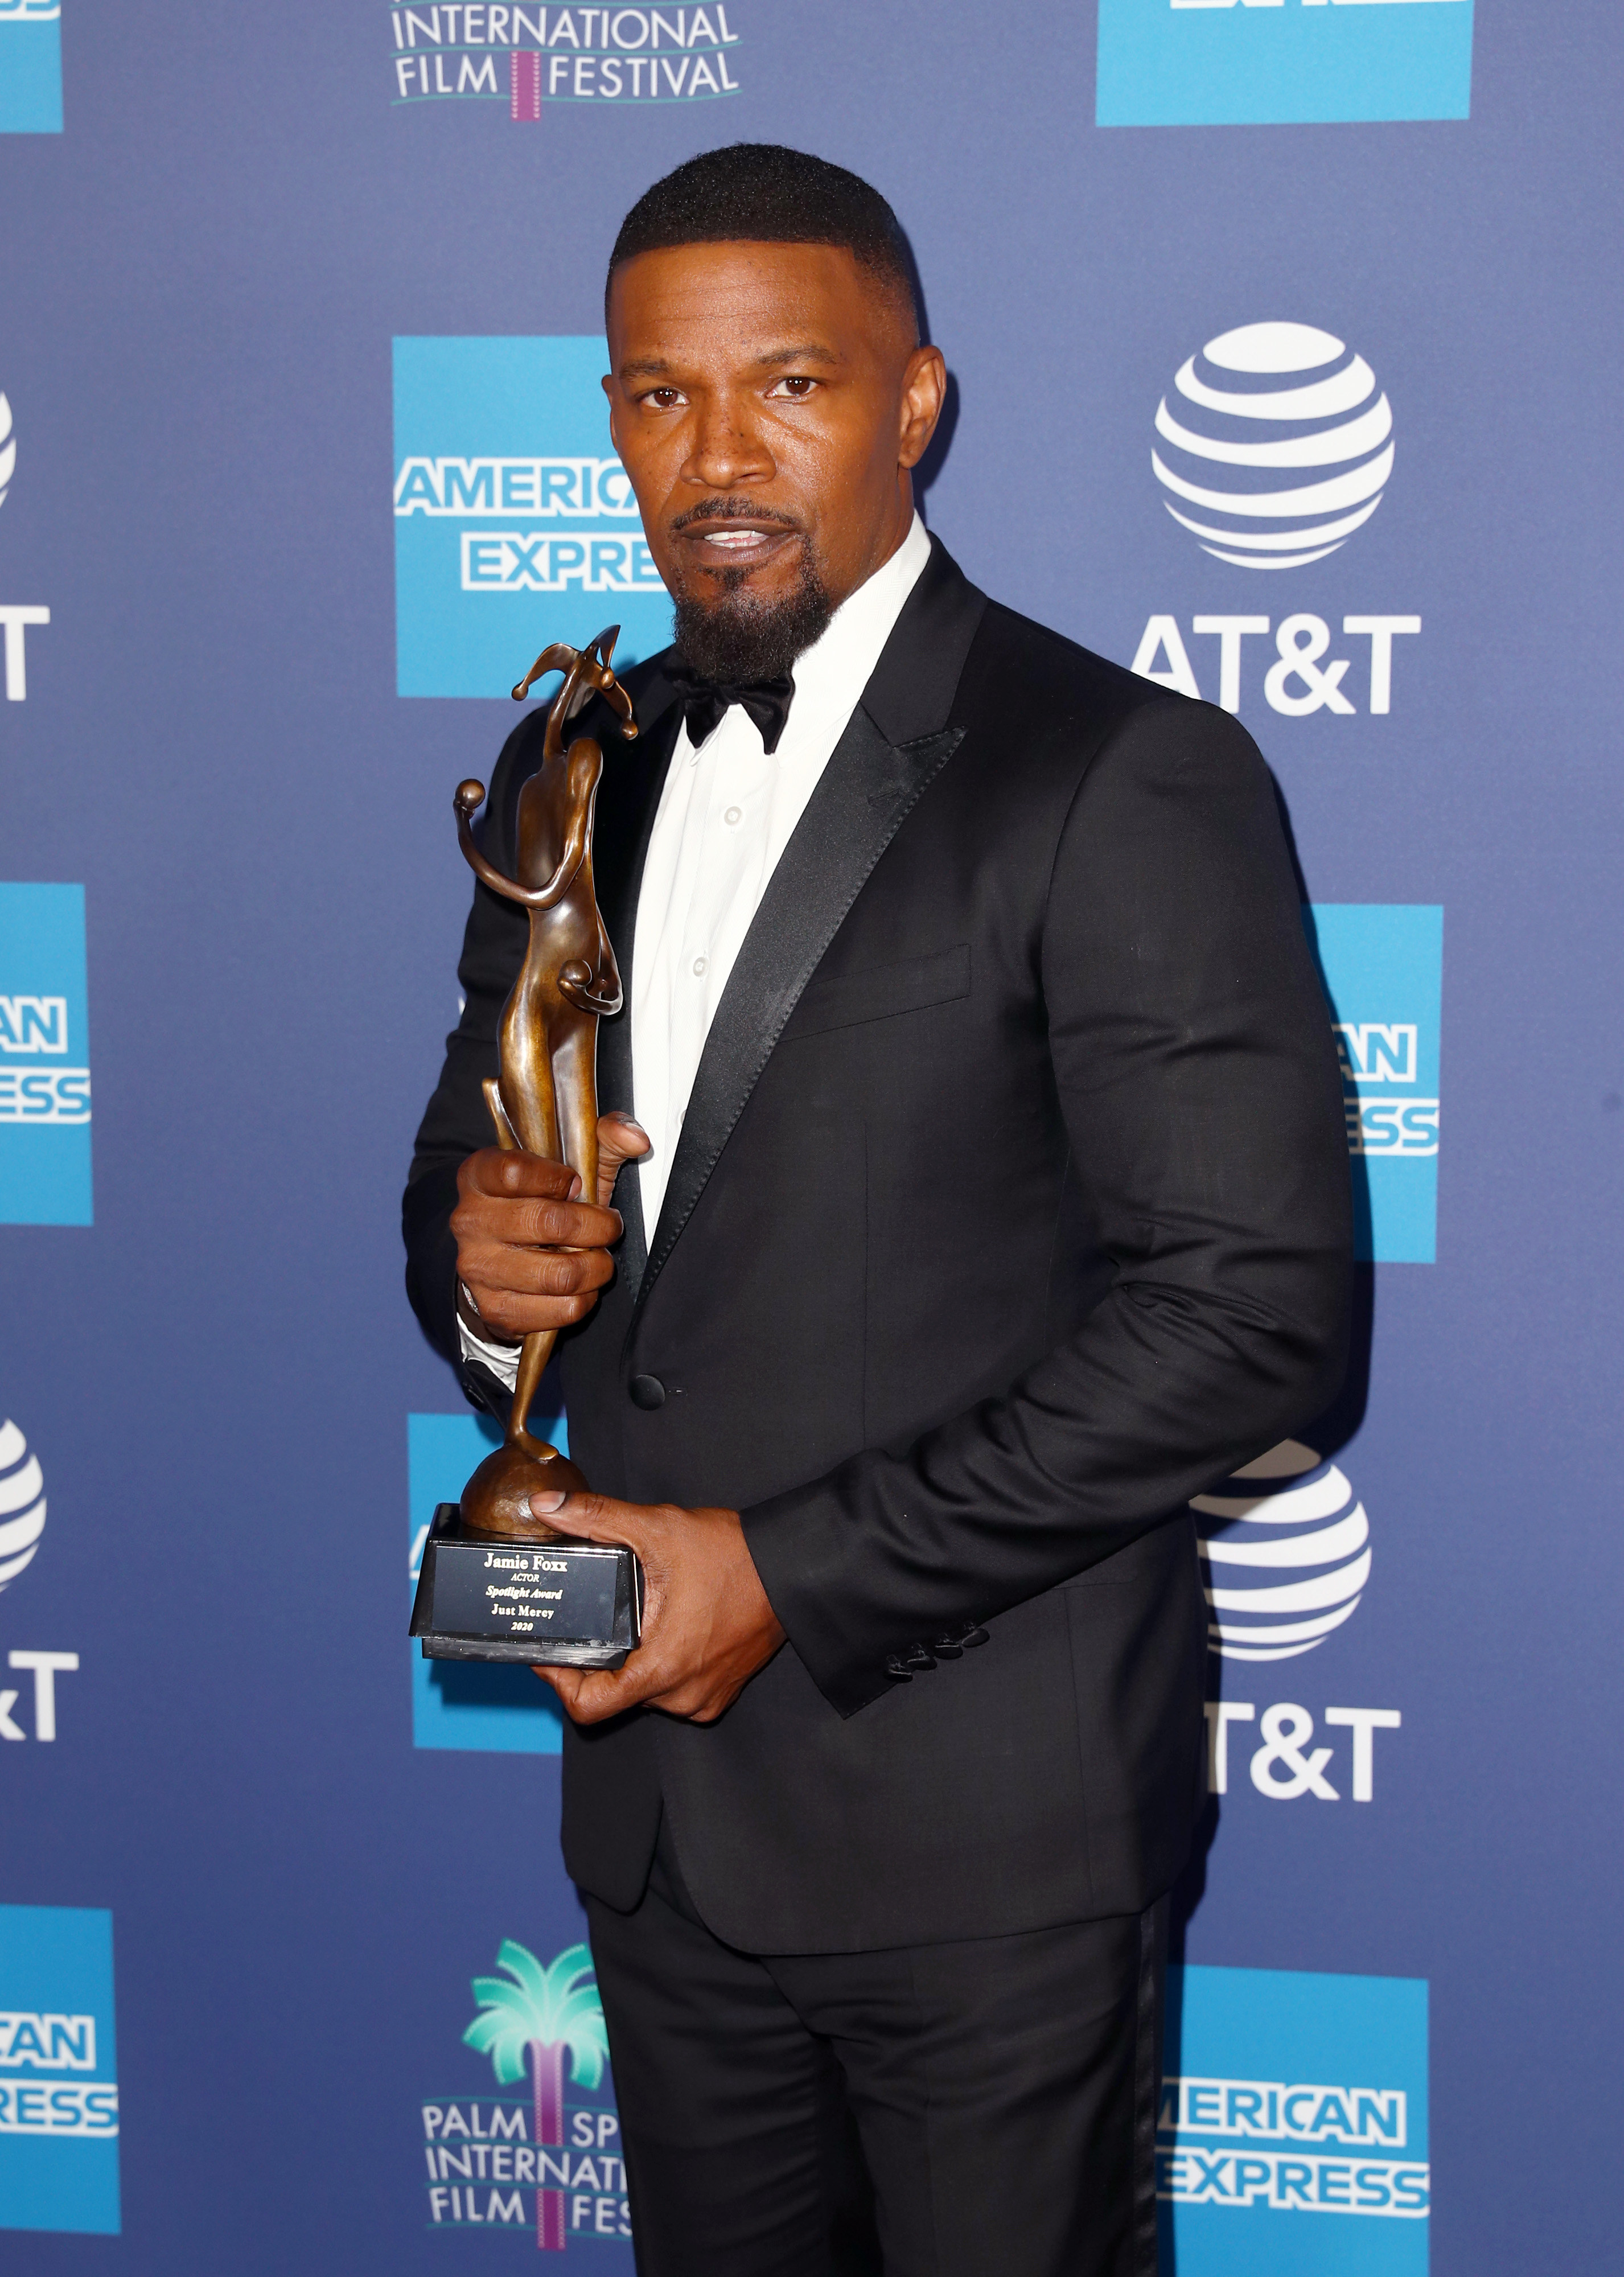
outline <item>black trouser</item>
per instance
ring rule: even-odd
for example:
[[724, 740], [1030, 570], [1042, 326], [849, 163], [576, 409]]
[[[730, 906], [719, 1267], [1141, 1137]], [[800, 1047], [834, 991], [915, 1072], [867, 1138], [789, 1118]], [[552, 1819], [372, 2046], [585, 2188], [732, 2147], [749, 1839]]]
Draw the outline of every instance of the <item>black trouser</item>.
[[645, 1897], [629, 1915], [587, 1900], [622, 2126], [637, 2266], [642, 2277], [1156, 2277], [1156, 2223], [1153, 2161], [1167, 1908], [995, 1938], [836, 1955], [752, 1956], [721, 1943], [700, 1922], [664, 1834]]

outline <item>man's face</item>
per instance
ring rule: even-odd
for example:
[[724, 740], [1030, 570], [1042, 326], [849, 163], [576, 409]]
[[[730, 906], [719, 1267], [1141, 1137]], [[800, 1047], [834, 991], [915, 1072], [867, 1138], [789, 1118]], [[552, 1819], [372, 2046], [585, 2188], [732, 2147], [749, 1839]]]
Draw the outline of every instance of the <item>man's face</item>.
[[613, 372], [605, 381], [614, 445], [635, 489], [653, 557], [678, 606], [679, 639], [713, 677], [755, 676], [763, 665], [781, 670], [905, 537], [912, 513], [911, 470], [924, 452], [940, 414], [945, 373], [937, 350], [915, 347], [911, 311], [842, 248], [727, 241], [644, 254], [621, 265], [612, 280], [608, 329]]

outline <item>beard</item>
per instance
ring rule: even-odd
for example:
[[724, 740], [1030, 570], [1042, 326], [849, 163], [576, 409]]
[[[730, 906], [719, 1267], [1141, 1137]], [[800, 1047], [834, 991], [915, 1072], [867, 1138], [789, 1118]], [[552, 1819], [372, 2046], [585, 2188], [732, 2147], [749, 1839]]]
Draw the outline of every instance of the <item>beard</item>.
[[748, 590], [749, 570], [742, 567], [713, 573], [721, 592], [716, 599], [702, 603], [690, 593], [679, 590], [675, 597], [675, 645], [680, 659], [704, 680], [717, 685], [742, 685], [774, 680], [789, 671], [797, 659], [821, 636], [832, 617], [835, 605], [810, 552], [804, 552], [800, 574], [791, 590], [770, 600]]

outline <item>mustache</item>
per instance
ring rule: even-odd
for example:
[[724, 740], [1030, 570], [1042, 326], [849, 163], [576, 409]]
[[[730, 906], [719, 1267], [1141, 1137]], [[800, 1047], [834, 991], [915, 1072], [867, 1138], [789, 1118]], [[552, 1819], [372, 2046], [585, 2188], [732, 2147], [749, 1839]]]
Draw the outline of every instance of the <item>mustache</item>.
[[793, 531], [801, 531], [802, 525], [792, 514], [750, 499], [703, 499], [672, 520], [668, 527], [674, 534], [713, 520], [747, 519], [762, 522]]

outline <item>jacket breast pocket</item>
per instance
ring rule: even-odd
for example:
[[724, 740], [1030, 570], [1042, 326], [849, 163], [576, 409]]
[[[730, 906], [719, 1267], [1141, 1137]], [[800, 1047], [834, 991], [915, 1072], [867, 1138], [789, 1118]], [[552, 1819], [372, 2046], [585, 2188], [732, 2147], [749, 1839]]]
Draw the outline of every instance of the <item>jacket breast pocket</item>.
[[851, 974], [811, 983], [803, 994], [782, 1034], [784, 1042], [921, 1009], [967, 997], [972, 991], [971, 947], [962, 944], [943, 950]]

